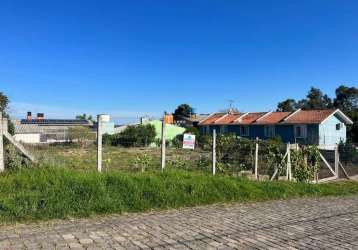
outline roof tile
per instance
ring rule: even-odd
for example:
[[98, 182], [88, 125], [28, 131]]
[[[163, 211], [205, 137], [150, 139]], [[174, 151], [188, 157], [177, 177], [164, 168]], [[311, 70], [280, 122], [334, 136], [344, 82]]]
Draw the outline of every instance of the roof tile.
[[336, 110], [329, 109], [327, 110], [301, 110], [293, 115], [283, 122], [284, 123], [294, 124], [301, 123], [315, 124], [320, 123], [335, 111]]
[[273, 112], [266, 115], [260, 119], [255, 122], [255, 124], [275, 124], [280, 122], [290, 114], [292, 113], [290, 112]]
[[252, 112], [251, 114], [251, 112], [247, 114], [242, 116], [242, 118], [238, 121], [234, 123], [236, 124], [240, 124], [247, 125], [252, 123], [262, 116], [268, 112]]

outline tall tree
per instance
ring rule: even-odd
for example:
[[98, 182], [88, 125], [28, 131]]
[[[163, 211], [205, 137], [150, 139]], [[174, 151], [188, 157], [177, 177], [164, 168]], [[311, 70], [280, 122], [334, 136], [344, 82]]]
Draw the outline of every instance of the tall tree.
[[10, 118], [7, 112], [8, 111], [8, 107], [10, 102], [9, 98], [2, 92], [0, 92], [0, 111], [2, 114], [2, 116], [9, 119], [8, 124], [8, 130], [10, 134], [14, 134], [14, 129], [15, 131], [14, 125], [9, 118]]
[[6, 113], [9, 103], [9, 100], [7, 96], [2, 92], [0, 92], [0, 113], [1, 111], [4, 116], [6, 115]]
[[191, 114], [194, 114], [194, 108], [193, 108], [188, 104], [182, 104], [178, 106], [174, 112], [174, 118], [176, 119], [184, 116], [185, 117], [190, 117]]
[[295, 100], [293, 99], [287, 99], [283, 101], [278, 103], [277, 107], [277, 111], [282, 112], [291, 112], [297, 109], [297, 104]]
[[336, 97], [334, 100], [334, 105], [335, 107], [340, 109], [347, 115], [351, 118], [354, 123], [354, 124], [350, 126], [349, 125], [347, 129], [348, 135], [348, 139], [353, 142], [358, 142], [358, 88], [354, 87], [349, 87], [342, 85], [336, 89], [335, 94], [336, 92]]
[[325, 94], [323, 94], [321, 90], [317, 88], [311, 87], [307, 95], [307, 103], [301, 108], [306, 109], [325, 109], [332, 108], [333, 106], [332, 100]]
[[345, 112], [357, 111], [358, 107], [358, 88], [353, 87], [349, 87], [342, 85], [336, 89], [335, 94], [336, 92], [336, 97], [334, 100], [334, 106], [340, 109]]

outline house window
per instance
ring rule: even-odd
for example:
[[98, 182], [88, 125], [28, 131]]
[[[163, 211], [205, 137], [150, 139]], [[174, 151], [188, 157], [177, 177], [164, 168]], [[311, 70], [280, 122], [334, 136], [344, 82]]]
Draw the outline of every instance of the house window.
[[341, 123], [337, 123], [336, 126], [336, 130], [340, 130], [343, 126], [343, 124]]
[[307, 129], [306, 125], [297, 125], [294, 127], [295, 137], [298, 138], [306, 138], [307, 133]]
[[240, 131], [241, 136], [249, 136], [249, 127], [247, 126], [241, 126], [241, 133]]
[[265, 126], [264, 129], [264, 133], [265, 137], [271, 138], [275, 136], [275, 126]]

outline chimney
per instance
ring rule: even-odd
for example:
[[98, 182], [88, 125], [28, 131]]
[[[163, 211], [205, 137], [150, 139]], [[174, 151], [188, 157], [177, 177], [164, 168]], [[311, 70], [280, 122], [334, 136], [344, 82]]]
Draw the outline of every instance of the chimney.
[[31, 122], [32, 120], [32, 113], [31, 112], [27, 112], [27, 121]]
[[44, 113], [37, 113], [37, 121], [43, 121], [44, 119]]

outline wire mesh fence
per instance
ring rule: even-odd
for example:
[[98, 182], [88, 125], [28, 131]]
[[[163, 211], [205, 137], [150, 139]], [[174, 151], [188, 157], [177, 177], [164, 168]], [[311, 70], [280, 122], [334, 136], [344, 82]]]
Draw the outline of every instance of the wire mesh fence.
[[358, 175], [358, 147], [355, 146], [351, 144], [343, 144], [339, 146], [339, 160], [349, 176], [354, 176]]
[[[302, 180], [322, 179], [334, 176], [338, 164], [342, 165], [339, 171], [340, 178], [346, 175], [352, 176], [358, 174], [358, 156], [356, 148], [345, 145], [340, 146], [338, 152], [338, 161], [334, 150], [327, 150], [321, 149], [319, 152], [323, 158], [318, 159], [308, 145], [291, 145], [273, 140], [250, 140], [233, 135], [217, 135], [215, 150], [215, 173], [219, 175], [244, 176], [254, 179], [265, 180], [282, 180], [289, 179]], [[162, 157], [161, 141], [144, 141], [122, 138], [118, 145], [114, 146], [105, 142], [106, 138], [103, 138], [103, 171], [122, 171], [137, 172], [162, 171], [161, 161]], [[213, 172], [213, 136], [201, 136], [196, 140], [194, 149], [184, 149], [182, 141], [174, 143], [170, 141], [166, 141], [165, 162], [165, 169], [173, 169], [198, 172], [209, 174]], [[86, 170], [96, 170], [97, 157], [96, 152], [96, 145], [93, 141], [90, 145], [75, 143], [63, 144], [54, 146], [48, 145], [36, 146], [31, 149], [42, 163], [46, 165], [67, 167]], [[342, 172], [344, 168], [347, 173]]]

